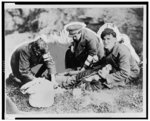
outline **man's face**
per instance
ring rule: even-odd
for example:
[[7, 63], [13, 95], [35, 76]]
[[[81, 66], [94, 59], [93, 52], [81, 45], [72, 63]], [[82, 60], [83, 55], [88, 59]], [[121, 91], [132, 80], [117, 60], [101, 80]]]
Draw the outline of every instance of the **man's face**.
[[110, 34], [111, 35], [106, 35], [103, 40], [104, 45], [104, 49], [105, 48], [109, 50], [111, 50], [114, 46], [116, 42], [116, 38], [114, 37]]
[[81, 33], [76, 33], [78, 34], [70, 35], [68, 36], [71, 37], [74, 41], [78, 42], [79, 41], [81, 37]]
[[34, 51], [37, 56], [40, 56], [48, 52], [48, 44], [47, 46], [44, 42], [43, 44], [44, 39], [43, 41], [41, 38], [36, 41], [40, 41], [37, 43], [39, 44], [33, 47]]
[[35, 47], [33, 49], [36, 55], [37, 56], [41, 56], [42, 55], [39, 48]]

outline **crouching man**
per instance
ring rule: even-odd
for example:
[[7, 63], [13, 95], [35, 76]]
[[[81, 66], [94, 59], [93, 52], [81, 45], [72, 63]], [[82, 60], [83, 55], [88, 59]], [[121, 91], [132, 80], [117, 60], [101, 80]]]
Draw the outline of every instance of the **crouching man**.
[[66, 27], [66, 31], [68, 31], [69, 35], [69, 37], [71, 37], [73, 41], [70, 46], [68, 50], [67, 49], [65, 59], [66, 69], [80, 70], [83, 71], [91, 67], [93, 63], [95, 63], [104, 56], [104, 51], [102, 43], [101, 43], [99, 38], [94, 31], [91, 30], [85, 27], [85, 25], [79, 22], [78, 23], [74, 22], [67, 25], [69, 26]]
[[[131, 54], [131, 53], [128, 47], [124, 44], [117, 41], [116, 34], [113, 29], [107, 28], [102, 32], [101, 37], [103, 41], [104, 45], [105, 54], [103, 58], [100, 62], [100, 64], [103, 68], [97, 70], [97, 71], [87, 74], [87, 76], [83, 74], [85, 72], [82, 72], [76, 75], [72, 76], [66, 76], [68, 77], [63, 76], [61, 77], [57, 76], [56, 79], [57, 80], [63, 80], [64, 85], [73, 84], [76, 82], [77, 82], [80, 80], [84, 80], [84, 82], [91, 82], [88, 84], [92, 85], [93, 82], [101, 82], [99, 83], [108, 87], [108, 88], [112, 88], [116, 86], [125, 86], [126, 84], [127, 83], [137, 78], [139, 74], [140, 70], [138, 64], [135, 59]], [[84, 77], [81, 79], [77, 77], [79, 77]]]
[[[45, 70], [47, 69], [48, 71], [48, 78], [50, 79], [54, 77], [54, 75], [56, 72], [55, 64], [51, 56], [49, 51], [48, 50], [48, 46], [46, 42], [44, 37], [40, 36], [36, 38], [36, 40], [29, 43], [23, 45], [17, 48], [13, 53], [11, 59], [11, 67], [13, 75], [15, 79], [15, 80], [19, 80], [22, 83], [20, 84], [24, 84], [31, 81], [37, 77], [40, 77]], [[39, 65], [37, 64], [42, 64], [41, 68], [39, 70], [36, 74], [33, 73], [31, 69], [35, 66]]]
[[134, 80], [132, 79], [136, 79], [139, 74], [140, 70], [138, 66], [138, 64], [131, 54], [131, 53], [128, 47], [122, 43], [117, 42], [116, 35], [116, 33], [111, 29], [107, 28], [102, 32], [101, 37], [104, 43], [105, 55], [103, 59], [102, 63], [109, 64], [111, 64], [112, 68], [112, 71], [109, 73], [105, 73], [105, 71], [101, 70], [98, 73], [99, 77], [105, 80], [105, 84], [110, 88], [114, 87], [115, 86], [119, 86], [119, 85], [123, 86], [128, 82]]

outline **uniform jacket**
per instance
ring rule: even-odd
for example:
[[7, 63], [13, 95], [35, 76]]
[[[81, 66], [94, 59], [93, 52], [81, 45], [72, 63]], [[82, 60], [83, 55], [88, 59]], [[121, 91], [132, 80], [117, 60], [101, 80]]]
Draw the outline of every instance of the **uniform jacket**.
[[83, 55], [83, 54], [92, 55], [90, 56], [98, 55], [99, 59], [101, 59], [104, 55], [104, 51], [103, 47], [100, 43], [100, 41], [98, 37], [93, 33], [95, 32], [91, 32], [93, 31], [86, 29], [88, 28], [84, 28], [81, 33], [82, 33], [80, 42], [78, 44], [75, 42], [73, 42], [74, 50], [75, 53], [75, 57], [79, 57]]
[[50, 59], [52, 60], [44, 61], [44, 60], [42, 56], [38, 57], [39, 56], [36, 56], [31, 47], [32, 45], [32, 43], [28, 43], [28, 44], [23, 45], [16, 49], [13, 53], [11, 59], [11, 65], [12, 71], [14, 75], [15, 76], [20, 79], [26, 79], [30, 81], [34, 78], [34, 76], [31, 70], [31, 68], [39, 64], [46, 64], [47, 70], [48, 68], [50, 73], [55, 73], [56, 69], [55, 71], [55, 64], [52, 58]]
[[116, 44], [110, 53], [105, 56], [103, 61], [107, 64], [111, 64], [113, 68], [112, 73], [108, 74], [106, 78], [107, 82], [113, 82], [126, 81], [127, 79], [131, 80], [130, 79], [136, 78], [139, 73], [139, 68], [137, 63], [133, 57], [132, 57], [128, 48], [123, 44], [116, 43]]

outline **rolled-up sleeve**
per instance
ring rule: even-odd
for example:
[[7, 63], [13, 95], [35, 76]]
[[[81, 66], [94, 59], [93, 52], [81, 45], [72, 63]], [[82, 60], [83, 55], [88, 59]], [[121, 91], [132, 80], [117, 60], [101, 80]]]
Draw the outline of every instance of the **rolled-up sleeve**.
[[55, 63], [51, 55], [50, 56], [50, 52], [47, 53], [43, 55], [44, 61], [45, 62], [48, 69], [48, 73], [51, 74], [56, 74], [56, 68]]
[[29, 57], [26, 52], [22, 51], [20, 51], [20, 53], [19, 57], [20, 55], [19, 60], [19, 72], [21, 76], [21, 78], [27, 81], [30, 81], [34, 79], [35, 77], [32, 72], [30, 66]]
[[114, 82], [117, 81], [117, 82], [121, 81], [125, 81], [130, 75], [130, 52], [127, 48], [123, 48], [118, 50], [118, 54], [119, 64], [118, 62], [119, 66], [119, 70], [114, 73], [112, 73], [108, 75], [107, 75], [106, 79], [108, 83]]

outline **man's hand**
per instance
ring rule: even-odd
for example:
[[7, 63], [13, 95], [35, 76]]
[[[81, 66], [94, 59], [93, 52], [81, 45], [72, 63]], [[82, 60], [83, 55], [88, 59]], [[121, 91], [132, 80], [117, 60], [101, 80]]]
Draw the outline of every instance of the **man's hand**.
[[100, 77], [96, 74], [90, 76], [82, 79], [84, 80], [82, 81], [87, 82], [92, 82], [94, 80], [95, 81], [99, 81]]
[[97, 55], [94, 55], [93, 58], [93, 63], [97, 63], [99, 59]]
[[106, 79], [106, 77], [108, 73], [107, 72], [103, 70], [99, 70], [98, 72], [100, 76], [104, 79]]
[[112, 69], [112, 66], [110, 64], [106, 65], [106, 66], [101, 69], [103, 70], [99, 70], [98, 73], [103, 79], [106, 79], [107, 75], [109, 74]]
[[80, 69], [80, 72], [85, 71], [85, 68], [84, 67]]
[[43, 58], [45, 62], [51, 60], [52, 58], [49, 52], [45, 54], [44, 53]]
[[53, 83], [53, 88], [56, 89], [57, 89], [59, 85], [58, 84], [56, 81], [56, 79], [54, 74], [51, 74], [51, 80]]

